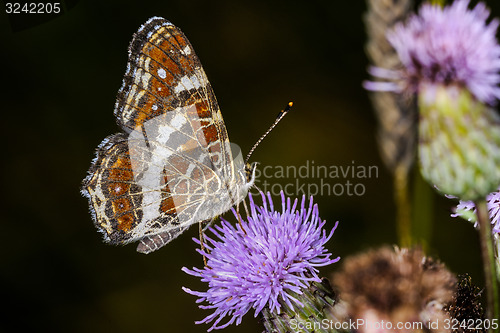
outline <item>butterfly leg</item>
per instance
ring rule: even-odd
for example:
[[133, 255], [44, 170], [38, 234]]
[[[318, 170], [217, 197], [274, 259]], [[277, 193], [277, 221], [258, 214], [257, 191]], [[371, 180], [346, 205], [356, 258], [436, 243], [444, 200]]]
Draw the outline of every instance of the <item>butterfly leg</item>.
[[[236, 207], [238, 223], [240, 228], [244, 233], [246, 236], [247, 234], [247, 233], [243, 226], [240, 213], [239, 211], [240, 205], [239, 203]], [[247, 216], [249, 216], [247, 208], [245, 201], [243, 199], [244, 207], [246, 211]]]
[[[213, 226], [216, 219], [217, 218], [215, 218], [211, 219], [202, 229], [202, 232], [205, 233], [209, 228]], [[201, 229], [203, 223], [207, 221], [203, 221], [199, 223]]]
[[[199, 222], [199, 230], [200, 248], [203, 253], [204, 253], [207, 251], [204, 245], [205, 241], [205, 239], [204, 234], [207, 229], [214, 224], [215, 220], [215, 218], [212, 218], [207, 224], [205, 227], [202, 227], [203, 220], [202, 222]], [[207, 261], [205, 255], [203, 255], [203, 258], [204, 266], [207, 267]]]
[[140, 243], [137, 248], [137, 252], [141, 253], [148, 254], [162, 247], [177, 237], [189, 227], [180, 226], [180, 227], [175, 228], [152, 236], [148, 236], [141, 239]]
[[[243, 204], [245, 211], [247, 217], [251, 215], [249, 213], [248, 207], [245, 200], [243, 200]], [[250, 193], [249, 195], [251, 195]]]

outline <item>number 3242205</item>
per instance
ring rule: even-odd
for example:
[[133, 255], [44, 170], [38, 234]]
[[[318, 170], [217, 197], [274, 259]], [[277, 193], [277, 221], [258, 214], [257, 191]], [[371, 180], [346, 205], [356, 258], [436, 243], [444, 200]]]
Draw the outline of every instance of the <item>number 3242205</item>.
[[498, 319], [491, 319], [493, 320], [485, 319], [466, 319], [460, 321], [454, 318], [455, 319], [448, 319], [444, 320], [444, 329], [456, 330], [460, 328], [473, 331], [473, 330], [494, 329], [499, 328]]
[[61, 4], [56, 2], [54, 3], [11, 3], [7, 2], [5, 5], [5, 9], [7, 14], [57, 14], [61, 12]]

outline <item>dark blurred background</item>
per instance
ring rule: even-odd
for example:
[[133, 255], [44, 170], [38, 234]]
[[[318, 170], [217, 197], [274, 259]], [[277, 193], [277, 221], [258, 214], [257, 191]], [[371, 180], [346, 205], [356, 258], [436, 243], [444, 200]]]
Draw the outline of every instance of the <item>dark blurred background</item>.
[[[361, 87], [368, 63], [364, 51], [365, 35], [362, 17], [366, 7], [363, 1], [187, 1], [62, 1], [63, 14], [53, 17], [38, 15], [6, 15], [4, 9], [0, 14], [0, 56], [2, 67], [1, 112], [2, 138], [1, 189], [3, 206], [0, 276], [3, 309], [0, 313], [0, 331], [101, 332], [160, 332], [175, 331], [204, 332], [210, 326], [193, 324], [212, 312], [198, 309], [194, 297], [183, 292], [182, 285], [198, 291], [207, 287], [181, 271], [181, 267], [201, 267], [203, 263], [191, 238], [197, 236], [197, 227], [193, 227], [173, 243], [150, 255], [137, 254], [134, 245], [119, 247], [104, 244], [92, 223], [86, 199], [80, 196], [79, 188], [94, 155], [94, 150], [104, 137], [119, 130], [113, 116], [114, 101], [126, 67], [128, 45], [133, 33], [151, 16], [163, 16], [181, 28], [195, 47], [217, 96], [231, 140], [247, 151], [272, 122], [288, 101], [295, 101], [293, 110], [259, 147], [251, 160], [273, 166], [300, 166], [309, 163], [328, 166], [378, 166], [378, 177], [350, 180], [355, 183], [362, 183], [366, 190], [363, 196], [315, 195], [322, 218], [327, 220], [328, 229], [339, 219], [340, 225], [328, 246], [333, 254], [343, 257], [371, 247], [397, 243], [391, 178], [379, 156], [375, 138], [376, 120], [366, 92]], [[438, 257], [455, 273], [470, 273], [476, 284], [482, 286], [482, 274], [476, 233], [469, 223], [449, 217], [454, 201], [442, 198], [430, 190], [426, 206], [431, 212], [432, 233], [425, 243], [428, 254]], [[231, 326], [225, 332], [258, 332], [263, 330], [251, 313], [239, 327]], [[500, 16], [500, 3], [488, 1], [494, 15]], [[279, 178], [267, 182], [284, 184], [293, 183], [295, 179]], [[327, 276], [341, 264], [322, 269], [322, 275]], [[308, 178], [300, 182], [321, 184], [318, 178]], [[325, 179], [333, 184], [350, 179]]]

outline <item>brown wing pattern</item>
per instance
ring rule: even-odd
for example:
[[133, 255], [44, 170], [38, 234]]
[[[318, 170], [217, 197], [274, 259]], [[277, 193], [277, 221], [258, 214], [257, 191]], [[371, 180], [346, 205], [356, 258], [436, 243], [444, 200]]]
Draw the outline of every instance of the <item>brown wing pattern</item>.
[[149, 20], [135, 33], [129, 48], [129, 60], [122, 86], [119, 90], [115, 107], [115, 114], [118, 124], [128, 134], [120, 133], [106, 138], [98, 148], [96, 157], [83, 184], [82, 193], [88, 198], [95, 224], [104, 235], [105, 240], [113, 244], [124, 244], [142, 239], [139, 252], [151, 252], [177, 236], [198, 218], [216, 213], [211, 211], [216, 204], [207, 201], [207, 195], [230, 185], [223, 183], [233, 179], [234, 173], [227, 134], [217, 102], [203, 69], [190, 43], [181, 31], [165, 19], [155, 17]]
[[[220, 141], [227, 141], [228, 137], [221, 113], [214, 93], [199, 60], [192, 46], [181, 30], [163, 18], [155, 17], [147, 21], [134, 35], [129, 47], [129, 60], [123, 82], [118, 94], [115, 106], [115, 114], [118, 124], [127, 132], [141, 127], [145, 122], [165, 113], [181, 107], [196, 105], [197, 115], [192, 115], [203, 121], [203, 132], [198, 137], [203, 137], [210, 152], [225, 154], [224, 147], [215, 146]], [[221, 161], [214, 159], [213, 163], [217, 168], [221, 168]]]

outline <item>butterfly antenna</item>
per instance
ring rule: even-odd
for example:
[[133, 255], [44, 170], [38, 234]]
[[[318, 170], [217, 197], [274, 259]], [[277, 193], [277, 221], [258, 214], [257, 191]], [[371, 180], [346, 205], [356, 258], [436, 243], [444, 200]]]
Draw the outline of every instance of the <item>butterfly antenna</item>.
[[280, 112], [277, 117], [275, 121], [271, 126], [266, 132], [265, 134], [261, 136], [251, 149], [247, 156], [245, 160], [245, 164], [247, 164], [250, 158], [254, 151], [257, 147], [263, 140], [276, 126], [284, 117], [289, 111], [293, 105], [293, 102], [289, 102], [285, 108], [285, 109]]

